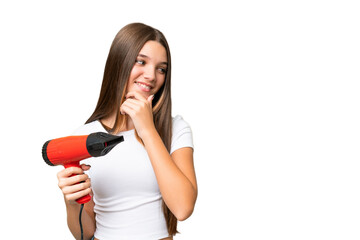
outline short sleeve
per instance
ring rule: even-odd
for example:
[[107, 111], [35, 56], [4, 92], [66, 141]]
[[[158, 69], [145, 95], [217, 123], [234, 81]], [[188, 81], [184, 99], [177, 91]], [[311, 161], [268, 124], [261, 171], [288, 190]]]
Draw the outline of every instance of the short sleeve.
[[178, 115], [173, 118], [173, 123], [172, 121], [173, 126], [172, 129], [173, 131], [172, 136], [172, 140], [170, 154], [171, 154], [175, 151], [181, 148], [188, 147], [194, 148], [193, 144], [193, 140], [192, 131], [188, 123], [182, 119], [184, 118]]

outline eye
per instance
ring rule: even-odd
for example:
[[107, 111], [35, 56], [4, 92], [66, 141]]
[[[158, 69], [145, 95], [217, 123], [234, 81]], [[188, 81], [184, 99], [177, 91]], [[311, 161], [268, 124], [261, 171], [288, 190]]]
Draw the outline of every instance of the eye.
[[161, 74], [165, 74], [167, 71], [167, 69], [162, 67], [160, 68], [158, 68], [158, 70]]
[[143, 60], [138, 59], [134, 62], [141, 65], [145, 65], [145, 61]]

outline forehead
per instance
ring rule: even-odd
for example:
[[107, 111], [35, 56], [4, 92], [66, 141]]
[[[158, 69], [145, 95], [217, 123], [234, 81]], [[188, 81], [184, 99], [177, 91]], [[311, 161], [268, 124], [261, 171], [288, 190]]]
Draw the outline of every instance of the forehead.
[[140, 51], [139, 54], [144, 55], [157, 62], [167, 62], [167, 55], [165, 47], [158, 42], [156, 41], [152, 41], [152, 40], [146, 42]]

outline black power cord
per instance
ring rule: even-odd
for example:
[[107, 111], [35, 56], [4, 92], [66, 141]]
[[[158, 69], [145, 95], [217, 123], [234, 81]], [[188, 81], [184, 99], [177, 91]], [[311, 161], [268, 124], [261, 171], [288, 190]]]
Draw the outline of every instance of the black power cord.
[[84, 208], [84, 204], [81, 204], [81, 206], [79, 216], [79, 222], [81, 233], [81, 240], [83, 240], [83, 230], [81, 218], [83, 209]]

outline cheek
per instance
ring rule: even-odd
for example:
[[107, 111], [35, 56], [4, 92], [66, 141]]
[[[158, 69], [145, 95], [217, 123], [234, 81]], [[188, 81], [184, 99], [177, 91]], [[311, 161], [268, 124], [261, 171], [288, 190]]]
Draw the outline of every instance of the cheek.
[[141, 75], [140, 69], [135, 66], [134, 65], [133, 69], [132, 69], [128, 80], [126, 92], [133, 91], [131, 90], [134, 86], [133, 85], [134, 81]]
[[129, 82], [133, 81], [141, 75], [141, 71], [140, 68], [139, 68], [135, 66], [134, 66], [131, 71], [129, 78]]
[[165, 79], [165, 75], [162, 75], [158, 77], [158, 81], [159, 87], [160, 88], [164, 85]]

